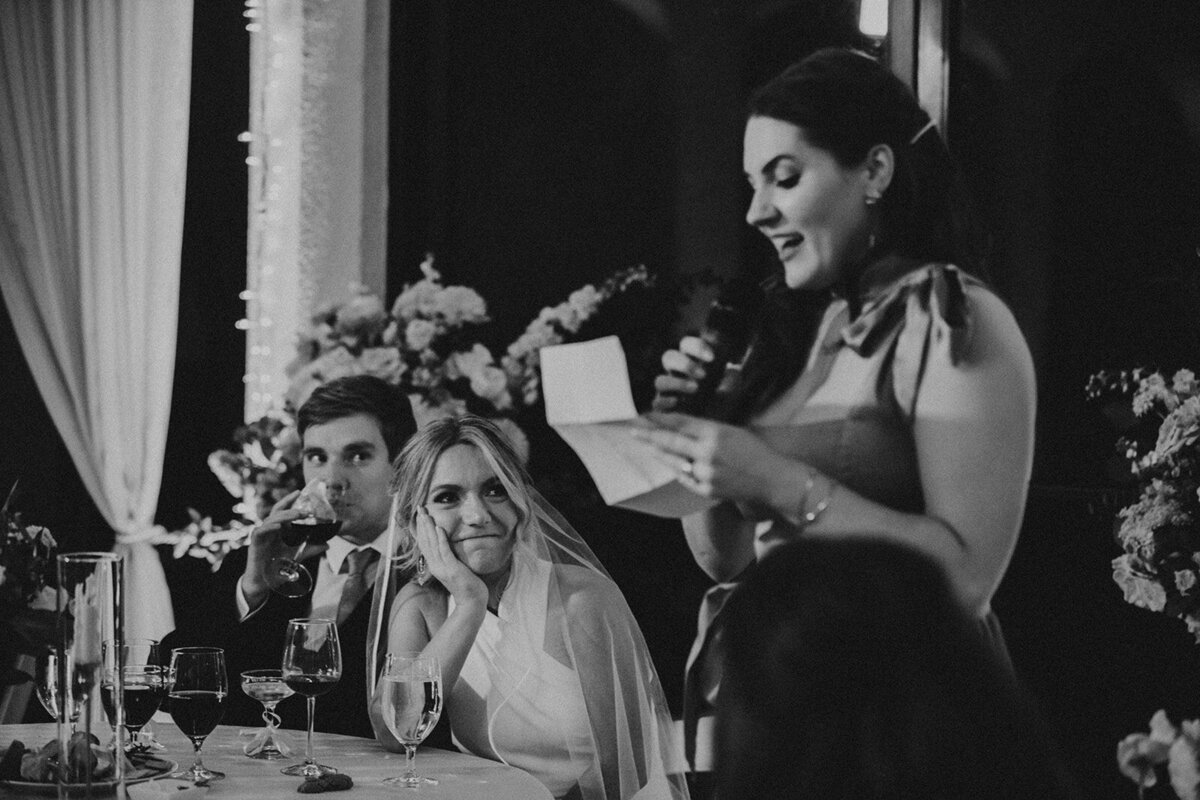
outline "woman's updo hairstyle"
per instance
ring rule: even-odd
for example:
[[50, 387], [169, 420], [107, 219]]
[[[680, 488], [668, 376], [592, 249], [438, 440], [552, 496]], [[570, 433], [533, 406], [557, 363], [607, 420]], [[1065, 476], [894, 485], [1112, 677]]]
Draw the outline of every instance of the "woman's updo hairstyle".
[[831, 153], [841, 166], [848, 168], [861, 164], [873, 146], [887, 143], [895, 155], [894, 177], [879, 204], [881, 225], [879, 250], [925, 261], [949, 262], [973, 272], [979, 268], [965, 223], [952, 161], [942, 139], [908, 87], [886, 67], [864, 52], [841, 48], [825, 48], [792, 65], [757, 90], [751, 97], [747, 116], [773, 118], [800, 127], [808, 143]]

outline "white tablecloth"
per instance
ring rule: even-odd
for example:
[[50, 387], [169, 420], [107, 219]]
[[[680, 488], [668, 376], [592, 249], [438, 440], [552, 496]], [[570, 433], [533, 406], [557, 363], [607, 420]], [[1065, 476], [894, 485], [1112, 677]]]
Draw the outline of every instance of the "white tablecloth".
[[[330, 734], [314, 733], [314, 757], [319, 763], [329, 765], [351, 776], [355, 786], [348, 792], [327, 793], [328, 798], [354, 800], [395, 800], [417, 795], [448, 800], [553, 800], [547, 788], [527, 773], [492, 761], [460, 753], [422, 747], [417, 752], [416, 765], [418, 773], [439, 779], [439, 785], [425, 785], [417, 791], [383, 784], [383, 779], [403, 773], [405, 759], [402, 753], [389, 753], [373, 740]], [[279, 774], [292, 760], [266, 761], [247, 758], [241, 750], [245, 740], [234, 726], [219, 726], [203, 745], [203, 760], [206, 767], [226, 773], [226, 779], [212, 783], [206, 794], [206, 800], [266, 800], [301, 797], [296, 790], [303, 779]], [[36, 750], [56, 736], [53, 722], [16, 725], [0, 725], [0, 753], [15, 739]], [[169, 748], [158, 755], [186, 767], [192, 765], [192, 745], [172, 723], [155, 722], [155, 736]], [[304, 732], [290, 731], [298, 746], [298, 760], [303, 757]], [[8, 796], [14, 796], [13, 790], [1, 790]]]

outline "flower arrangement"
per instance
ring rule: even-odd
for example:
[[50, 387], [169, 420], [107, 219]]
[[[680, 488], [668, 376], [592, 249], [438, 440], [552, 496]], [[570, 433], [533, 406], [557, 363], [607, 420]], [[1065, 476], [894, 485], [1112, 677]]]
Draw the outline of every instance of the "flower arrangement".
[[1122, 588], [1125, 600], [1134, 605], [1180, 618], [1200, 642], [1200, 440], [1200, 384], [1191, 370], [1178, 370], [1169, 381], [1161, 372], [1139, 370], [1096, 373], [1088, 382], [1087, 393], [1092, 400], [1116, 397], [1128, 399], [1128, 414], [1117, 416], [1122, 431], [1116, 449], [1127, 463], [1139, 493], [1137, 499], [1117, 512], [1116, 537], [1124, 552], [1112, 561], [1114, 581]]
[[[634, 335], [644, 339], [647, 318], [663, 327], [663, 314], [632, 313], [618, 301], [632, 299], [654, 287], [655, 279], [643, 265], [618, 271], [600, 284], [581, 287], [556, 306], [544, 308], [507, 349], [499, 362], [483, 342], [490, 319], [485, 300], [469, 286], [445, 285], [430, 254], [420, 266], [422, 279], [404, 286], [388, 311], [381, 298], [361, 286], [354, 286], [349, 301], [321, 306], [299, 337], [296, 357], [288, 367], [289, 384], [282, 408], [234, 431], [235, 449], [220, 449], [209, 456], [208, 465], [237, 502], [234, 521], [224, 527], [190, 509], [191, 522], [182, 530], [158, 533], [153, 542], [171, 545], [176, 558], [187, 555], [208, 560], [215, 571], [227, 553], [244, 545], [251, 531], [279, 499], [302, 485], [299, 438], [294, 425], [294, 412], [316, 387], [332, 379], [357, 374], [374, 374], [401, 388], [412, 400], [418, 424], [433, 418], [470, 412], [490, 418], [506, 432], [520, 454], [529, 459], [530, 441], [517, 420], [536, 425], [536, 408], [541, 401], [538, 351], [541, 347], [614, 332], [618, 327], [611, 316], [635, 320]], [[662, 349], [662, 342], [643, 341], [641, 345]]]
[[540, 366], [539, 353], [541, 348], [562, 343], [579, 334], [584, 325], [594, 318], [605, 302], [637, 285], [651, 286], [653, 282], [645, 267], [641, 265], [615, 273], [597, 288], [589, 284], [573, 292], [567, 300], [554, 307], [543, 308], [536, 319], [532, 321], [518, 339], [511, 344], [502, 360], [503, 368], [511, 385], [526, 406], [534, 405], [540, 397]]
[[353, 297], [343, 304], [327, 305], [313, 316], [310, 330], [301, 334], [296, 360], [288, 367], [290, 384], [285, 400], [286, 409], [298, 408], [316, 386], [340, 376], [369, 373], [383, 378], [416, 398], [432, 414], [460, 412], [468, 402], [479, 412], [491, 415], [512, 409], [506, 378], [487, 348], [479, 342], [479, 330], [490, 321], [484, 299], [470, 287], [443, 284], [440, 273], [435, 269], [432, 254], [420, 265], [422, 280], [404, 286], [388, 314], [381, 299], [362, 286], [353, 287]]
[[1158, 767], [1166, 765], [1169, 781], [1176, 795], [1182, 800], [1200, 800], [1200, 720], [1184, 720], [1178, 728], [1170, 722], [1164, 710], [1159, 710], [1151, 717], [1149, 733], [1132, 733], [1118, 743], [1116, 756], [1119, 770], [1137, 785], [1140, 799], [1146, 789], [1154, 787], [1158, 781]]
[[[4, 652], [32, 653], [51, 641], [56, 605], [56, 595], [52, 583], [57, 545], [49, 530], [41, 526], [24, 524], [20, 514], [10, 509], [16, 490], [15, 483], [0, 513], [0, 640]], [[23, 674], [11, 675], [7, 673], [9, 664], [5, 662], [0, 664], [4, 671], [4, 684], [28, 680], [30, 676]]]

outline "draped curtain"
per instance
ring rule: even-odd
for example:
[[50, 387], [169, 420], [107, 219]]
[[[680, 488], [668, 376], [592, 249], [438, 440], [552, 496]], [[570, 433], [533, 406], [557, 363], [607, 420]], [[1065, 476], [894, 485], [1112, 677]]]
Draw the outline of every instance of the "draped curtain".
[[161, 481], [174, 371], [190, 84], [193, 0], [4, 0], [0, 5], [0, 287], [22, 349], [51, 416], [88, 491], [116, 535], [115, 550], [126, 558], [127, 636], [160, 638], [175, 625], [161, 561], [149, 542]]

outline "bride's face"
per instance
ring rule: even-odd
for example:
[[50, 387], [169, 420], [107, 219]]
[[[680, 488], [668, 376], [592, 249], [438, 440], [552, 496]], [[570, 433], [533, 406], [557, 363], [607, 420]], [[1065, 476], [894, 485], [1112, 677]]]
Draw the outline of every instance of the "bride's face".
[[515, 542], [515, 532], [519, 515], [504, 486], [479, 449], [471, 445], [459, 444], [448, 449], [439, 457], [426, 501], [426, 507], [437, 525], [446, 531], [455, 555], [477, 575], [484, 576], [499, 572], [508, 566]]

